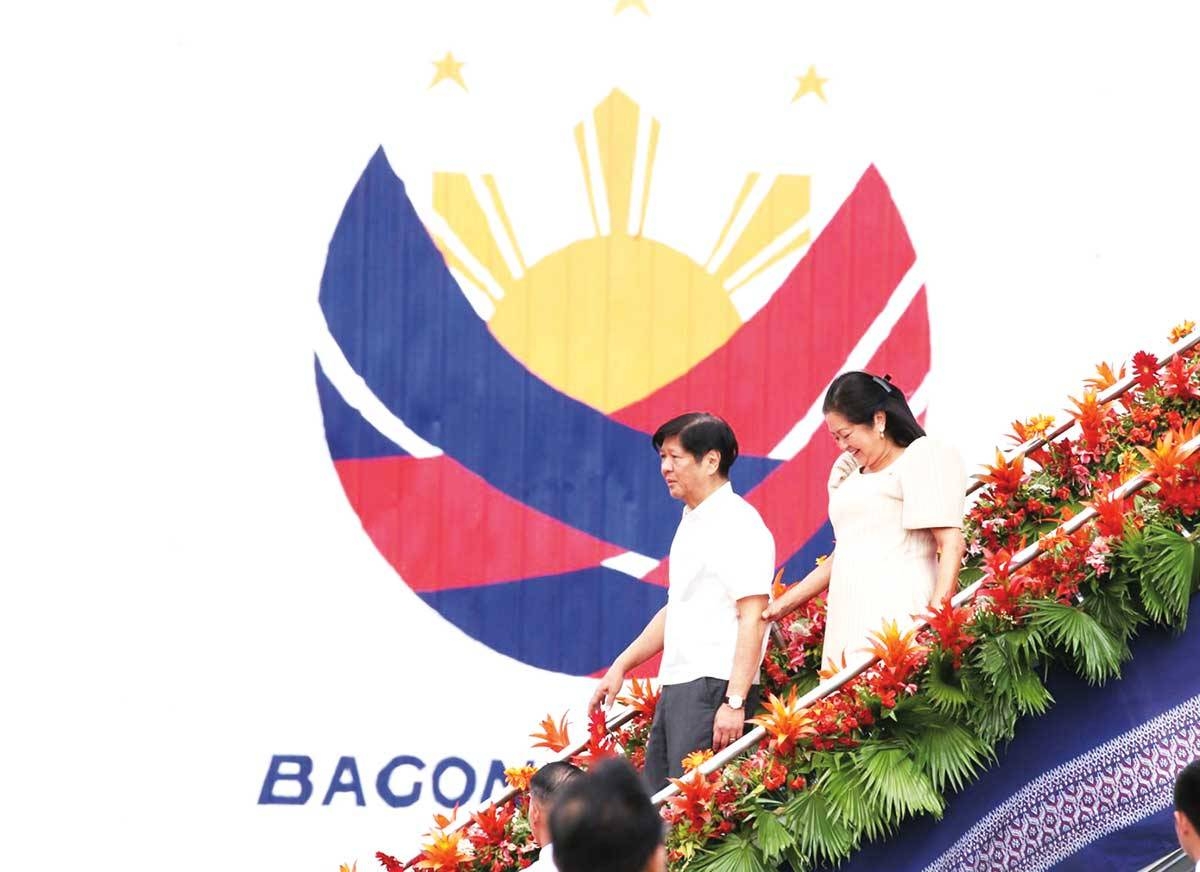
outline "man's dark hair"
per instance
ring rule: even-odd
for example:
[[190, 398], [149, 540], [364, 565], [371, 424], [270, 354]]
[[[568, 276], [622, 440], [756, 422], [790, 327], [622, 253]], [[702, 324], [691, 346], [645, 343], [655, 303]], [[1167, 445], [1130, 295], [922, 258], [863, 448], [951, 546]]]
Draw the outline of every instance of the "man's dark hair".
[[583, 771], [569, 762], [563, 761], [554, 761], [541, 766], [530, 780], [529, 789], [531, 798], [541, 803], [545, 803], [549, 798], [571, 781], [577, 777], [583, 775]]
[[653, 854], [663, 842], [663, 821], [651, 803], [642, 779], [624, 758], [612, 758], [601, 762], [567, 786], [551, 812], [550, 824], [555, 862], [560, 872], [642, 872]]
[[1197, 759], [1184, 768], [1179, 774], [1176, 780], [1174, 790], [1174, 803], [1175, 809], [1181, 812], [1187, 819], [1195, 830], [1200, 834], [1200, 759]]
[[691, 412], [676, 417], [661, 425], [651, 439], [656, 450], [661, 450], [663, 443], [672, 436], [678, 436], [682, 447], [699, 462], [709, 451], [716, 450], [721, 455], [717, 473], [726, 478], [738, 455], [738, 444], [732, 428], [721, 417], [705, 412]]

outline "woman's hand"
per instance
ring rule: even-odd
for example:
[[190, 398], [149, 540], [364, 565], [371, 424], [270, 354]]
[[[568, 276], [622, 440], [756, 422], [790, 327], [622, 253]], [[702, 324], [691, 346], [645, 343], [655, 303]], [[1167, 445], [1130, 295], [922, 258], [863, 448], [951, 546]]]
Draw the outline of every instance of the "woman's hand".
[[783, 595], [768, 604], [761, 614], [764, 621], [774, 621], [787, 615], [827, 588], [831, 577], [834, 555], [832, 554], [817, 565], [803, 580], [787, 589]]
[[804, 604], [808, 598], [801, 589], [803, 585], [797, 584], [790, 588], [779, 598], [769, 603], [762, 613], [762, 619], [769, 622], [775, 621], [787, 615]]

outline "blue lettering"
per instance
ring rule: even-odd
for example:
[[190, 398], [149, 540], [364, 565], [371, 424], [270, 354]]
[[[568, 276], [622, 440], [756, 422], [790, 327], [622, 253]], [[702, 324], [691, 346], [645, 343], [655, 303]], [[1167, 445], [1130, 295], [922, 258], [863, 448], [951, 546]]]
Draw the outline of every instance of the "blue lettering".
[[504, 773], [505, 767], [502, 761], [498, 760], [493, 760], [490, 767], [480, 801], [485, 801], [491, 798], [494, 785], [499, 783], [502, 789], [507, 787], [507, 780]]
[[416, 781], [411, 791], [406, 794], [398, 795], [391, 790], [390, 779], [395, 770], [402, 766], [412, 766], [419, 770], [425, 769], [425, 763], [419, 758], [407, 754], [393, 758], [379, 773], [376, 784], [377, 791], [382, 799], [391, 807], [396, 808], [411, 806], [419, 800], [421, 792], [421, 783]]
[[[356, 805], [364, 806], [365, 802], [359, 775], [354, 757], [342, 756], [339, 760], [322, 805], [329, 805], [334, 794], [341, 792], [353, 792], [356, 798]], [[342, 782], [342, 774], [349, 774], [350, 778], [348, 782]]]
[[[432, 786], [435, 799], [445, 807], [451, 808], [468, 800], [475, 789], [476, 777], [474, 770], [466, 761], [458, 757], [448, 757], [438, 763], [433, 773]], [[465, 776], [465, 784], [461, 794], [456, 797], [448, 797], [441, 790], [441, 778], [449, 768], [455, 768], [461, 770]]]
[[[313, 788], [310, 778], [313, 766], [312, 760], [309, 756], [289, 755], [273, 755], [257, 804], [283, 804], [304, 805], [311, 796]], [[277, 795], [275, 791], [276, 782], [294, 781], [299, 783], [299, 796]], [[294, 772], [285, 772], [281, 769], [286, 765], [295, 765], [298, 771]]]

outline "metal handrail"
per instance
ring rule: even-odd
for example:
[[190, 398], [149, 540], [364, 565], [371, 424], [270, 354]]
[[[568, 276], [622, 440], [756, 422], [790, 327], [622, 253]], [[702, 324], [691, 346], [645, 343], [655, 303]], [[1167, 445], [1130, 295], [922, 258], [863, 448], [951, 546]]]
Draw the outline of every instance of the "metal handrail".
[[[1049, 430], [1041, 436], [1031, 439], [1011, 450], [1007, 457], [1009, 461], [1022, 457], [1055, 440], [1068, 431], [1076, 424], [1075, 418], [1071, 417]], [[1190, 350], [1200, 344], [1200, 330], [1193, 335], [1157, 357], [1157, 369], [1164, 367], [1174, 358]], [[1121, 379], [1097, 395], [1097, 401], [1103, 403], [1111, 402], [1121, 396], [1136, 383], [1138, 376], [1134, 373]], [[967, 497], [984, 486], [984, 482], [977, 478], [967, 489]]]
[[[802, 697], [797, 704], [797, 709], [803, 709], [828, 696], [858, 676], [878, 660], [872, 655], [868, 655], [849, 664]], [[1042, 542], [1057, 532], [1071, 534], [1097, 516], [1096, 510], [1089, 505], [1070, 519], [1056, 527], [1053, 532], [1017, 552], [1009, 561], [1009, 569], [1015, 570], [1025, 566], [1043, 551]], [[759, 726], [722, 750], [697, 768], [702, 775], [706, 775], [724, 766], [743, 752], [757, 745], [766, 735], [766, 730]], [[1108, 492], [1109, 500], [1121, 500], [1143, 488], [1153, 480], [1145, 473], [1140, 473]], [[975, 581], [952, 598], [952, 605], [958, 606], [974, 598], [987, 577]], [[661, 805], [679, 792], [678, 786], [673, 783], [653, 795], [652, 802], [656, 805]], [[1180, 445], [1180, 450], [1190, 453], [1200, 450], [1200, 435]], [[918, 630], [928, 626], [928, 621], [921, 617], [914, 626]]]

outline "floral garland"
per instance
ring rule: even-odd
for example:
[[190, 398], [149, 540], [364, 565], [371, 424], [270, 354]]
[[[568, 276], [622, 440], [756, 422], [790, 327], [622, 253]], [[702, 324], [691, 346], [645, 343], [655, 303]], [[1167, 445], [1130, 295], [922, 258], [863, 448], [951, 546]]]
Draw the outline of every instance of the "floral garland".
[[[1052, 700], [1041, 679], [1049, 663], [1060, 663], [1095, 684], [1118, 676], [1133, 633], [1144, 624], [1183, 627], [1190, 598], [1200, 583], [1200, 455], [1180, 448], [1200, 433], [1200, 348], [1197, 344], [1160, 370], [1155, 356], [1141, 351], [1131, 361], [1137, 384], [1117, 400], [1102, 404], [1097, 396], [1126, 375], [1102, 363], [1070, 412], [1080, 431], [1008, 461], [1001, 454], [980, 478], [986, 485], [963, 522], [968, 548], [959, 586], [984, 579], [973, 603], [932, 611], [920, 632], [886, 625], [871, 637], [876, 663], [838, 691], [801, 710], [796, 699], [819, 682], [826, 602], [817, 597], [782, 621], [764, 659], [765, 709], [750, 722], [764, 728], [769, 740], [734, 764], [705, 776], [696, 770], [712, 752], [692, 754], [662, 815], [671, 826], [666, 842], [671, 870], [767, 870], [786, 858], [796, 870], [846, 859], [863, 841], [886, 837], [905, 818], [923, 813], [942, 814], [946, 793], [962, 788], [993, 756], [996, 743], [1012, 738], [1018, 717], [1045, 712]], [[442, 815], [413, 867], [437, 872], [508, 872], [525, 868], [537, 857], [527, 818], [527, 799], [519, 797], [510, 807], [489, 807], [456, 832]], [[658, 694], [636, 678], [623, 702], [636, 712], [618, 731], [608, 734], [602, 714], [591, 716], [587, 747], [572, 760], [580, 765], [620, 753], [640, 768]], [[557, 722], [547, 715], [535, 746], [560, 752], [570, 745], [565, 716]], [[1146, 473], [1154, 484], [1131, 497], [1109, 501], [1107, 492], [1137, 473]], [[1018, 445], [1049, 431], [1054, 419], [1042, 416], [1012, 425]], [[1088, 505], [1097, 511], [1095, 521], [1069, 534], [1055, 529]], [[1042, 554], [1018, 570], [1011, 569], [1013, 555], [1032, 541], [1042, 545]], [[526, 791], [532, 767], [506, 770], [510, 786]], [[381, 852], [376, 857], [388, 872], [400, 872], [405, 865]], [[1188, 321], [1171, 331], [1172, 343], [1189, 336], [1195, 325]]]

